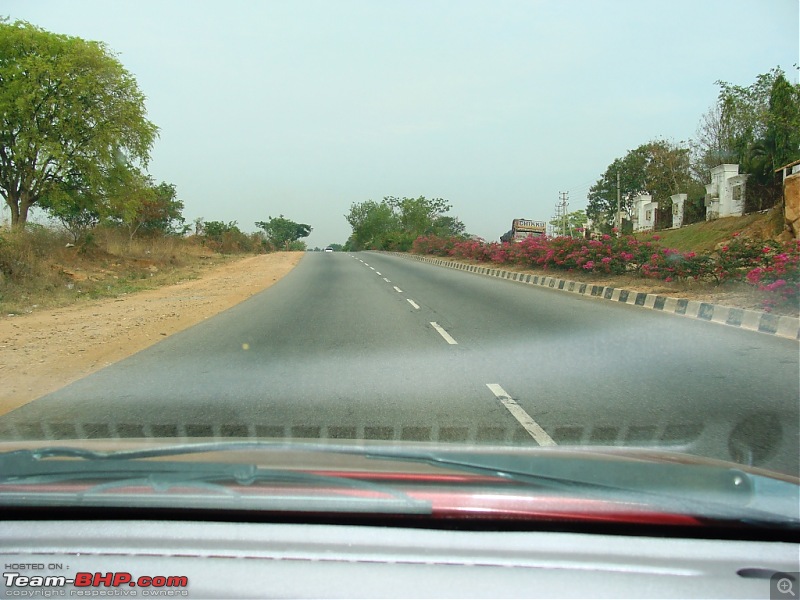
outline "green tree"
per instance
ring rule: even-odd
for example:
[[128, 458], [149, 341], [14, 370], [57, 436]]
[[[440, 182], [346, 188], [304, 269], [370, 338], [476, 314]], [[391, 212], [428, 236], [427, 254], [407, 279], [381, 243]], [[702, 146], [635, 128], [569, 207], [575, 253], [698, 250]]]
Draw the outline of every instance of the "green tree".
[[165, 182], [156, 185], [152, 178], [134, 169], [123, 168], [118, 171], [116, 180], [104, 187], [104, 195], [102, 199], [95, 201], [94, 205], [106, 221], [125, 228], [132, 240], [137, 234], [152, 235], [165, 235], [177, 233], [185, 233], [188, 228], [184, 226], [185, 220], [182, 214], [185, 205], [177, 197], [175, 185]]
[[453, 207], [440, 198], [427, 199], [423, 196], [416, 198], [405, 198], [388, 197], [383, 200], [393, 208], [398, 217], [401, 231], [411, 237], [412, 241], [418, 236], [433, 233], [435, 222]]
[[[278, 217], [269, 217], [269, 221], [259, 221], [254, 224], [264, 231], [269, 241], [276, 247], [288, 250], [292, 249], [292, 244], [296, 242], [301, 238], [308, 237], [313, 228], [309, 225], [295, 222], [287, 219], [282, 214]], [[301, 249], [305, 249], [305, 243]]]
[[444, 214], [451, 209], [450, 205], [441, 198], [428, 199], [422, 196], [416, 198], [385, 197], [380, 203], [370, 200], [360, 203], [353, 203], [349, 213], [345, 216], [353, 231], [345, 247], [349, 250], [370, 249], [381, 249], [407, 251], [417, 237], [424, 235], [455, 236], [463, 235], [465, 228], [462, 222], [456, 217]]
[[184, 208], [183, 202], [178, 199], [175, 185], [162, 181], [159, 185], [151, 184], [151, 191], [140, 202], [132, 223], [138, 231], [148, 234], [159, 234], [163, 235], [184, 232], [182, 227], [185, 222], [182, 212]]
[[710, 169], [722, 163], [739, 163], [742, 171], [755, 176], [760, 183], [766, 183], [772, 171], [797, 157], [800, 144], [800, 86], [790, 84], [779, 67], [757, 77], [755, 82], [748, 86], [735, 85], [722, 81], [716, 82], [720, 89], [717, 103], [702, 117], [694, 143], [693, 167], [698, 177], [704, 181], [708, 180]]
[[769, 105], [766, 128], [761, 145], [764, 149], [763, 153], [753, 152], [764, 157], [762, 170], [771, 173], [782, 166], [800, 158], [800, 85], [791, 85], [781, 72], [776, 78], [770, 91]]
[[559, 236], [582, 237], [588, 219], [584, 210], [579, 210], [566, 214], [566, 230], [564, 229], [564, 219], [557, 219], [550, 221], [550, 225], [554, 227], [554, 235]]
[[465, 226], [458, 217], [444, 215], [434, 218], [432, 225], [432, 233], [441, 237], [456, 237], [465, 235]]
[[205, 221], [199, 217], [195, 222], [196, 231], [203, 241], [203, 245], [225, 254], [250, 251], [258, 249], [266, 250], [266, 242], [263, 238], [263, 233], [249, 235], [242, 232], [235, 221], [226, 223], [221, 221]]
[[41, 199], [41, 204], [48, 212], [52, 216], [58, 220], [69, 233], [76, 244], [88, 238], [89, 233], [99, 222], [101, 218], [97, 199], [88, 188], [76, 179], [67, 179], [50, 189], [46, 196]]
[[22, 228], [27, 221], [29, 210], [59, 186], [77, 178], [89, 189], [97, 189], [117, 162], [124, 161], [146, 166], [158, 128], [145, 118], [144, 98], [133, 77], [103, 44], [48, 32], [27, 23], [18, 21], [14, 23], [0, 22], [0, 177], [0, 192], [11, 210], [12, 225]]
[[375, 249], [383, 248], [384, 241], [389, 233], [400, 229], [400, 223], [393, 209], [385, 200], [379, 203], [371, 200], [360, 203], [352, 203], [349, 213], [345, 217], [352, 229], [348, 250]]
[[208, 239], [221, 243], [225, 234], [229, 232], [235, 232], [242, 233], [239, 228], [236, 221], [232, 221], [227, 223], [220, 221], [203, 221], [198, 218], [195, 222], [198, 227], [200, 236], [201, 234]]
[[631, 218], [635, 198], [640, 194], [650, 194], [659, 203], [659, 207], [663, 212], [672, 208], [671, 196], [677, 193], [686, 193], [692, 198], [702, 196], [704, 189], [702, 185], [693, 175], [690, 163], [690, 151], [688, 145], [672, 143], [666, 140], [653, 140], [628, 152], [623, 158], [617, 159], [609, 165], [602, 177], [590, 188], [586, 215], [603, 228], [608, 229], [614, 221], [617, 203], [617, 172], [620, 176], [620, 200], [621, 210]]

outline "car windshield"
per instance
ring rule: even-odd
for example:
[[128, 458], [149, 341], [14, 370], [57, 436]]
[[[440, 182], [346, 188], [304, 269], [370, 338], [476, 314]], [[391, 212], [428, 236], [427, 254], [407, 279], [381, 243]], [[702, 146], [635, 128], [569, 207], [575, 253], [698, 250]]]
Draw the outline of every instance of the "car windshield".
[[673, 2], [538, 0], [399, 2], [337, 0], [113, 3], [6, 0], [0, 17], [0, 375], [0, 505], [6, 508], [165, 508], [326, 515], [329, 521], [368, 516], [478, 521], [651, 523], [663, 527], [738, 527], [797, 532], [800, 471], [799, 291], [800, 237], [800, 100], [797, 0]]

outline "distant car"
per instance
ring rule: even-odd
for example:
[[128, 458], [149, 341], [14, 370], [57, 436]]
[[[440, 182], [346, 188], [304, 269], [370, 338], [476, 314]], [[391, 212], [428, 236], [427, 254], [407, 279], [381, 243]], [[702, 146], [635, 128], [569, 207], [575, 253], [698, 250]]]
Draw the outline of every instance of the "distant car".
[[332, 247], [326, 247], [325, 249], [324, 247], [324, 252], [332, 252], [334, 251]]

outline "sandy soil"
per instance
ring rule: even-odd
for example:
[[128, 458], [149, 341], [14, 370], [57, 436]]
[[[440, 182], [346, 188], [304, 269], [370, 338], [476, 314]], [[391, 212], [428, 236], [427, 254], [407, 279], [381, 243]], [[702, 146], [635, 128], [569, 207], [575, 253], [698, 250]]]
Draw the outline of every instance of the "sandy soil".
[[86, 302], [62, 308], [0, 318], [0, 414], [4, 414], [39, 397], [135, 353], [169, 336], [233, 306], [270, 286], [293, 269], [305, 253], [299, 252], [279, 253], [253, 256], [212, 268], [198, 279], [120, 297]]

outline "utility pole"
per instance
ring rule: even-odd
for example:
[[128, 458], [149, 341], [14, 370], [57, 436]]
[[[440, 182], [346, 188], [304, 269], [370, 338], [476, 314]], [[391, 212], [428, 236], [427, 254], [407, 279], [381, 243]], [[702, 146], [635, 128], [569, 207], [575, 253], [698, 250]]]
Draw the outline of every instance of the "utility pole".
[[556, 207], [556, 216], [555, 220], [560, 223], [561, 235], [566, 237], [568, 234], [568, 227], [567, 208], [568, 204], [567, 200], [569, 192], [559, 192], [559, 201]]
[[622, 236], [622, 227], [621, 206], [620, 183], [620, 174], [618, 169], [616, 174], [617, 184], [617, 213], [615, 221], [617, 222], [618, 236]]

